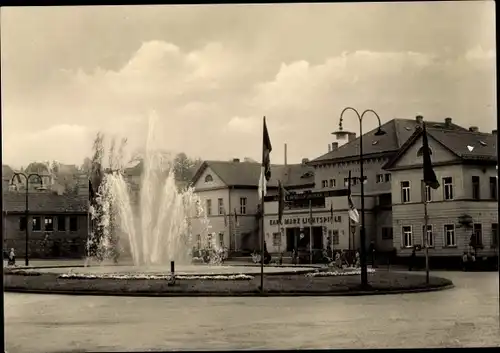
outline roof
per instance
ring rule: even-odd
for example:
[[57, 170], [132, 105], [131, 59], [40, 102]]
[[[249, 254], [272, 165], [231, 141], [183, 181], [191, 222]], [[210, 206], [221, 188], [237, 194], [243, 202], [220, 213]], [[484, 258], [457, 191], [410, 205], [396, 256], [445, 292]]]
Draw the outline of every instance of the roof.
[[10, 166], [6, 165], [2, 165], [2, 179], [6, 180], [9, 179], [9, 180], [11, 179], [15, 172]]
[[[396, 153], [412, 135], [420, 124], [416, 119], [393, 119], [380, 126], [386, 134], [381, 136], [374, 136], [378, 128], [372, 130], [367, 133], [363, 134], [363, 155], [375, 154]], [[327, 153], [309, 162], [312, 165], [335, 161], [335, 162], [359, 156], [359, 143], [360, 137], [341, 146], [335, 150]], [[452, 123], [447, 125], [445, 122], [438, 122], [426, 121], [427, 127], [430, 127], [448, 131], [467, 131], [467, 129]]]
[[[49, 212], [54, 213], [84, 213], [88, 212], [88, 196], [82, 195], [59, 195], [51, 193], [29, 193], [29, 212], [41, 212], [45, 213]], [[11, 192], [4, 192], [3, 197], [3, 211], [12, 212], [25, 212], [25, 193]]]
[[[227, 186], [240, 186], [257, 187], [259, 181], [261, 169], [261, 164], [252, 162], [216, 161], [205, 161], [196, 172], [192, 180], [193, 185], [199, 179], [206, 168], [210, 168]], [[314, 169], [309, 166], [301, 164], [293, 164], [289, 165], [271, 165], [271, 178], [267, 185], [269, 187], [278, 187], [278, 180], [281, 180], [285, 187], [297, 187], [310, 185], [314, 184]]]
[[[492, 134], [478, 132], [464, 131], [459, 130], [449, 131], [426, 126], [428, 136], [436, 141], [452, 153], [458, 157], [460, 161], [486, 161], [497, 162], [497, 136]], [[398, 152], [383, 168], [388, 169], [392, 168], [395, 164], [406, 152], [423, 134], [423, 129], [417, 129], [401, 148]], [[472, 151], [469, 151], [468, 145], [474, 147]]]

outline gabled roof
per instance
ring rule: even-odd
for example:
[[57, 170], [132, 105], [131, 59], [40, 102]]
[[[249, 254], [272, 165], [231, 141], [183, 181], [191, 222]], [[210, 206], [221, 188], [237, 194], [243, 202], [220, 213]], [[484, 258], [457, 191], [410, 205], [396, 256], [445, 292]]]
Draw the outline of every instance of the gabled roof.
[[[486, 161], [497, 162], [497, 136], [492, 134], [476, 132], [457, 130], [452, 131], [439, 129], [427, 126], [427, 135], [437, 142], [456, 156], [462, 161]], [[406, 142], [392, 159], [384, 165], [383, 169], [391, 169], [401, 158], [408, 150], [423, 135], [423, 129], [418, 129], [413, 134]], [[469, 151], [468, 146], [474, 147], [472, 151]]]
[[[198, 180], [204, 171], [209, 168], [229, 187], [236, 186], [257, 187], [259, 181], [261, 169], [260, 163], [248, 162], [218, 161], [204, 161], [192, 179], [193, 186]], [[278, 187], [278, 180], [281, 180], [285, 187], [296, 187], [314, 185], [314, 169], [309, 166], [301, 164], [294, 164], [290, 165], [271, 165], [271, 178], [267, 185], [269, 187]]]
[[[382, 125], [382, 130], [387, 134], [380, 136], [374, 136], [378, 128], [374, 129], [363, 135], [363, 154], [366, 156], [374, 154], [379, 154], [396, 153], [412, 135], [420, 124], [417, 120], [407, 119], [393, 119]], [[359, 137], [354, 140], [343, 145], [338, 148], [319, 157], [308, 163], [314, 165], [321, 164], [327, 162], [338, 162], [349, 159], [358, 158], [359, 154], [359, 144], [360, 140]], [[447, 125], [445, 122], [438, 122], [426, 121], [427, 127], [431, 127], [447, 131], [467, 131], [467, 129], [452, 123]]]
[[[59, 195], [51, 193], [29, 193], [29, 209], [30, 213], [42, 212], [45, 213], [84, 213], [88, 212], [88, 196], [82, 195]], [[11, 192], [3, 192], [3, 211], [19, 213], [17, 212], [25, 212], [25, 193]]]

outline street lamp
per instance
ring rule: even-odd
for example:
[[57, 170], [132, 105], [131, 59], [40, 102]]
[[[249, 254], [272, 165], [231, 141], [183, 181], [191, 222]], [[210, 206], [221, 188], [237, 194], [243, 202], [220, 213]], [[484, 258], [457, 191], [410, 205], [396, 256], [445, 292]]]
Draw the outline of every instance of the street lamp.
[[43, 181], [41, 176], [37, 173], [32, 173], [28, 175], [21, 173], [15, 172], [11, 180], [11, 185], [14, 185], [14, 178], [17, 178], [18, 182], [21, 183], [21, 176], [24, 177], [26, 189], [25, 194], [25, 252], [25, 266], [29, 266], [29, 245], [28, 247], [29, 241], [29, 229], [28, 225], [29, 209], [29, 199], [28, 194], [29, 188], [30, 178], [37, 177], [39, 181], [41, 186], [43, 187]]
[[368, 278], [366, 252], [366, 244], [365, 221], [364, 187], [365, 181], [363, 166], [363, 137], [362, 122], [366, 113], [372, 113], [376, 116], [379, 125], [377, 131], [375, 132], [375, 136], [381, 136], [385, 134], [381, 127], [381, 120], [377, 113], [371, 109], [367, 109], [360, 115], [357, 110], [351, 107], [347, 107], [340, 113], [339, 130], [343, 131], [342, 121], [343, 123], [343, 116], [346, 111], [350, 110], [354, 112], [358, 118], [359, 122], [359, 154], [361, 190], [361, 213], [360, 236], [360, 254], [361, 278], [362, 286], [368, 286]]

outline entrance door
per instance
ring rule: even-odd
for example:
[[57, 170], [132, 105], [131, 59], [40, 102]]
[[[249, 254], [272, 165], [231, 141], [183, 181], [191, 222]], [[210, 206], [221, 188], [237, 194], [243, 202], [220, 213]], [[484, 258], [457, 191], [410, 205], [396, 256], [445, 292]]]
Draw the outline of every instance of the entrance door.
[[322, 227], [314, 227], [312, 228], [313, 234], [313, 248], [316, 249], [323, 249], [323, 244], [324, 246], [323, 239], [323, 231]]

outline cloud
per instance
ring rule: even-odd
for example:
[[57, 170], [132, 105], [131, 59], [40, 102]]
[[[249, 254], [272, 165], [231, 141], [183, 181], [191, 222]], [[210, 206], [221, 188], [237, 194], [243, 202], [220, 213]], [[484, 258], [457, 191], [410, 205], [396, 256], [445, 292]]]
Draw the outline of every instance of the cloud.
[[[6, 160], [21, 159], [21, 150], [30, 158], [57, 159], [82, 159], [90, 147], [89, 131], [101, 130], [129, 137], [132, 148], [144, 142], [148, 112], [155, 109], [160, 119], [156, 131], [165, 149], [183, 151], [191, 155], [214, 159], [226, 159], [241, 156], [259, 157], [261, 125], [261, 116], [266, 115], [272, 141], [280, 155], [280, 146], [288, 142], [291, 162], [307, 156], [313, 158], [325, 152], [327, 144], [333, 139], [329, 132], [336, 130], [339, 112], [346, 106], [353, 106], [361, 110], [370, 108], [376, 110], [384, 121], [394, 118], [412, 118], [418, 113], [429, 119], [441, 120], [451, 115], [458, 124], [469, 125], [472, 118], [476, 125], [492, 128], [496, 114], [495, 91], [495, 53], [479, 46], [459, 56], [408, 51], [382, 52], [363, 50], [342, 53], [314, 63], [304, 59], [273, 64], [266, 55], [247, 55], [221, 43], [211, 42], [191, 51], [164, 41], [143, 42], [121, 67], [114, 70], [98, 68], [91, 72], [82, 70], [59, 71], [58, 85], [49, 88], [28, 106], [23, 107], [23, 116], [39, 116], [32, 128], [37, 130], [19, 139], [26, 145], [44, 146], [33, 151], [14, 138], [8, 139]], [[27, 126], [7, 114], [11, 134], [22, 134]], [[356, 121], [346, 119], [346, 128], [357, 131]], [[364, 129], [372, 128], [376, 122], [369, 120]], [[4, 113], [17, 111], [8, 104]], [[70, 121], [77, 125], [63, 125]]]

